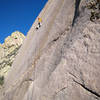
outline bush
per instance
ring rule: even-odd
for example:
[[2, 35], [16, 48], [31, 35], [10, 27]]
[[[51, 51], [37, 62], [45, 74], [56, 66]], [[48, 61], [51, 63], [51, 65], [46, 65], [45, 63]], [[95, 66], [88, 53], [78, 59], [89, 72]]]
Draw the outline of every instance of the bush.
[[0, 85], [3, 85], [4, 83], [4, 76], [0, 76]]
[[89, 0], [89, 2], [87, 4], [87, 8], [91, 10], [91, 13], [90, 20], [94, 22], [95, 21], [99, 19], [100, 19], [100, 0]]

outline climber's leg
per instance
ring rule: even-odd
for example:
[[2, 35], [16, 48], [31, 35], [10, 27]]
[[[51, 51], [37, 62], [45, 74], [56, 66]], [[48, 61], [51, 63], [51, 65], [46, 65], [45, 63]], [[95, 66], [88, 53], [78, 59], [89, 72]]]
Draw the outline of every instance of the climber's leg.
[[36, 27], [36, 30], [38, 30], [38, 27]]
[[39, 27], [41, 27], [41, 23], [40, 22], [38, 23]]
[[39, 24], [36, 28], [37, 31], [39, 28]]
[[41, 26], [41, 23], [39, 22], [37, 27], [36, 28], [37, 31]]

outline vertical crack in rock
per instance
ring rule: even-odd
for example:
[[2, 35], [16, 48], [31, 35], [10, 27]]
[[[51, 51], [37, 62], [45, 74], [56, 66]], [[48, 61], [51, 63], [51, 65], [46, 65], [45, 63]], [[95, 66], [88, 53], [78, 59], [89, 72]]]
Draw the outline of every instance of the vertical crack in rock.
[[79, 7], [81, 0], [76, 0], [75, 3], [75, 9], [74, 16], [72, 24], [72, 28], [73, 27], [76, 19], [79, 15]]

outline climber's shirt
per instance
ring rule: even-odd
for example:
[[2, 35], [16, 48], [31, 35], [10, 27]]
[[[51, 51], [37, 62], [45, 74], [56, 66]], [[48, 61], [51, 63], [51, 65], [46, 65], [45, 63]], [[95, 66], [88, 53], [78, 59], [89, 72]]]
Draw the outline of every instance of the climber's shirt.
[[42, 20], [41, 17], [40, 19], [39, 17], [38, 20], [41, 24]]

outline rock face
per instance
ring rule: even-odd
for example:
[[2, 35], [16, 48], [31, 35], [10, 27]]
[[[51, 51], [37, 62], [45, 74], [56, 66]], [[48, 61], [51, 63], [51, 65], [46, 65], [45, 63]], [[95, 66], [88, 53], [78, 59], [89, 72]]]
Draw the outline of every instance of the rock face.
[[17, 32], [13, 32], [11, 36], [9, 36], [6, 38], [4, 43], [2, 44], [0, 44], [0, 76], [5, 76], [6, 75], [14, 60], [16, 55], [18, 52], [18, 51], [22, 44], [25, 37], [21, 32], [15, 31]]
[[29, 31], [27, 37], [18, 54], [9, 73], [5, 79], [4, 88], [1, 93], [0, 98], [1, 96], [0, 100], [100, 100], [100, 45], [100, 23], [98, 22], [95, 23], [90, 21], [90, 10], [86, 8], [86, 4], [87, 0], [85, 1], [86, 0], [81, 1], [79, 10], [80, 14], [77, 18], [74, 23], [74, 25], [72, 28], [72, 24], [74, 17], [75, 8], [75, 2], [72, 0], [48, 0], [48, 1], [46, 5], [42, 11], [39, 16], [43, 19], [42, 25], [43, 26], [36, 31], [35, 28], [37, 24], [37, 19]]

